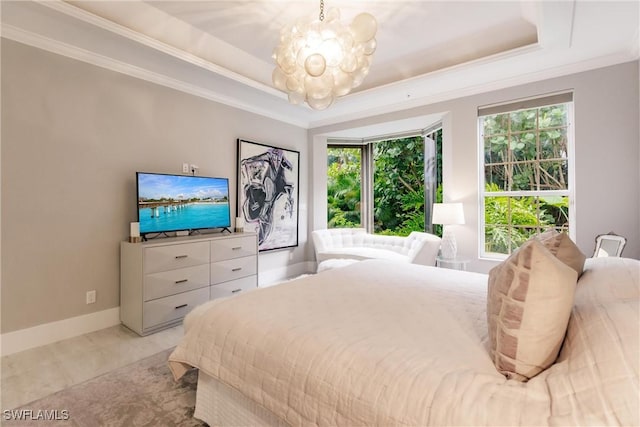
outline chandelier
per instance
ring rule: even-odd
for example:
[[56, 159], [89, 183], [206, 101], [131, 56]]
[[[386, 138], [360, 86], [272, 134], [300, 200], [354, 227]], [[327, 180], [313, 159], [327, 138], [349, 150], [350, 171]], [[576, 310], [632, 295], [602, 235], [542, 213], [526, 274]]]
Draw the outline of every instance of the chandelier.
[[348, 27], [340, 23], [340, 11], [332, 7], [324, 16], [324, 1], [320, 0], [320, 11], [318, 19], [311, 18], [300, 18], [292, 25], [288, 25], [281, 30], [280, 42], [274, 51], [273, 57], [276, 63], [272, 78], [275, 87], [288, 93], [288, 101], [293, 104], [307, 103], [314, 110], [323, 110], [332, 105], [336, 98], [347, 94], [362, 83], [368, 73], [376, 47], [375, 35], [377, 30], [377, 22], [370, 13], [362, 13], [357, 15]]

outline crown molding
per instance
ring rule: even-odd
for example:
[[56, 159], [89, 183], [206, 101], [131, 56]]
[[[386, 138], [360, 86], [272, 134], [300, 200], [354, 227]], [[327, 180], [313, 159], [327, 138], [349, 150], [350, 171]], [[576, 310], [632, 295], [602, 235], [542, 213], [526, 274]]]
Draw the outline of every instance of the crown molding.
[[309, 124], [307, 121], [297, 119], [288, 115], [280, 114], [274, 110], [261, 108], [253, 104], [241, 101], [237, 98], [229, 97], [201, 87], [197, 85], [188, 83], [102, 55], [65, 43], [7, 24], [3, 24], [1, 30], [1, 36], [7, 39], [96, 66], [173, 89], [219, 103], [287, 123], [298, 127], [307, 128]]
[[[268, 85], [239, 74], [175, 47], [159, 41], [60, 0], [7, 2], [2, 4], [2, 37], [103, 68], [305, 129], [314, 129], [364, 118], [386, 114], [459, 98], [638, 59], [639, 36], [622, 45], [614, 53], [604, 50], [596, 58], [584, 45], [577, 48], [570, 47], [572, 32], [562, 26], [568, 18], [574, 27], [575, 4], [560, 5], [564, 19], [555, 19], [551, 5], [545, 11], [538, 44], [526, 46], [371, 89], [354, 92], [339, 99], [329, 110], [315, 111], [305, 106], [292, 105], [287, 102], [286, 95]], [[553, 40], [559, 40], [561, 46], [554, 45]], [[541, 64], [551, 64], [540, 71]]]
[[[82, 9], [60, 0], [45, 0], [37, 3], [46, 7], [115, 34], [186, 62], [203, 68], [219, 75], [247, 86], [286, 100], [287, 96], [282, 92], [269, 85], [267, 85], [237, 73], [208, 61], [183, 50], [162, 42], [86, 11]], [[201, 36], [209, 36], [205, 34], [199, 34]]]
[[[403, 98], [403, 94], [411, 92], [418, 93], [422, 87], [433, 89], [434, 84], [427, 81], [434, 78], [433, 74], [417, 77], [410, 80], [392, 84], [386, 89], [391, 89], [387, 104], [366, 99], [367, 93], [355, 93], [353, 97], [361, 96], [359, 103], [378, 106], [350, 113], [342, 110], [339, 114], [313, 120], [308, 124], [311, 130], [369, 117], [407, 110], [433, 104], [530, 83], [551, 79], [632, 61], [638, 60], [638, 56], [629, 50], [622, 50], [617, 53], [554, 67], [550, 67], [544, 70], [518, 74], [513, 76], [497, 76], [489, 81], [444, 90], [423, 95]], [[464, 65], [456, 67], [461, 74], [472, 70], [472, 65]], [[452, 72], [452, 69], [438, 71], [437, 73]], [[377, 97], [382, 96], [377, 90], [373, 95]], [[342, 120], [335, 120], [338, 116]]]

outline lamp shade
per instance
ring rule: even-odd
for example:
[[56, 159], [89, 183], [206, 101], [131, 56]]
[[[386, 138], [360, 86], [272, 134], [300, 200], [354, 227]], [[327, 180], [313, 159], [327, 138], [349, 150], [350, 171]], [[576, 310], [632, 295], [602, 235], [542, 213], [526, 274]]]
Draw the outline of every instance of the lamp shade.
[[463, 208], [462, 203], [435, 203], [433, 206], [432, 223], [435, 224], [450, 225], [465, 224]]

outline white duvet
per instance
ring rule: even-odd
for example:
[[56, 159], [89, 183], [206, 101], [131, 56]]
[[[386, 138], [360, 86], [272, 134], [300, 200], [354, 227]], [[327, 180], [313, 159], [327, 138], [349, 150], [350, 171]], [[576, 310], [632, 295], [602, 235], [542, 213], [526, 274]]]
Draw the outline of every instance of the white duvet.
[[486, 347], [486, 275], [376, 260], [366, 261], [225, 300], [212, 301], [187, 319], [185, 337], [170, 357], [170, 365], [177, 379], [190, 367], [195, 367], [237, 390], [292, 425], [414, 425], [640, 425], [638, 402], [639, 328], [638, 306], [640, 262], [621, 258], [589, 259], [577, 288], [575, 306], [560, 358], [552, 367], [526, 383], [506, 380], [494, 367]]

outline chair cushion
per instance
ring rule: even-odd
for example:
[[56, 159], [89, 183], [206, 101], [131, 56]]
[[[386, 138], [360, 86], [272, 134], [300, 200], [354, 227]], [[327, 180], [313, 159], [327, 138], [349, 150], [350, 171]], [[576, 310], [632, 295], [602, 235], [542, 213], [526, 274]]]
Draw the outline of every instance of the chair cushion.
[[404, 262], [408, 262], [408, 257], [392, 250], [367, 247], [344, 247], [333, 250], [328, 250], [323, 253], [324, 256], [335, 258], [341, 258], [361, 260], [370, 259], [381, 259], [394, 260]]
[[537, 238], [528, 241], [508, 258], [489, 272], [487, 311], [491, 355], [497, 370], [510, 379], [526, 381], [544, 370], [554, 363], [564, 338], [572, 307], [577, 278], [576, 271], [559, 260]]
[[332, 259], [328, 259], [318, 264], [317, 271], [318, 273], [322, 271], [329, 270], [346, 266], [359, 262], [359, 260], [353, 259], [334, 258]]

